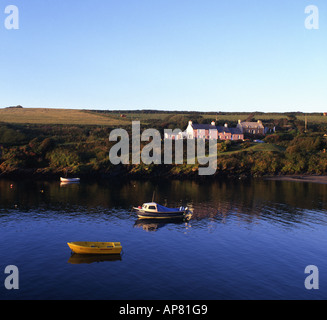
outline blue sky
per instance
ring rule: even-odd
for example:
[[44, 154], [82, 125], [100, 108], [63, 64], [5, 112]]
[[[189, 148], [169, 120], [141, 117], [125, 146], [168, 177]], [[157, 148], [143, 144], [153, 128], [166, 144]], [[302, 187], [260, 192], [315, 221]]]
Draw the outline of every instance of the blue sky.
[[[315, 112], [327, 112], [327, 1], [321, 0], [247, 0], [118, 0], [57, 0], [53, 1], [37, 0], [0, 0], [0, 84], [0, 107], [20, 104], [26, 107], [42, 107], [92, 109], [146, 109], [214, 111], [253, 111], [276, 112], [292, 111]], [[15, 4], [19, 10], [19, 30], [7, 30], [4, 26], [5, 6]], [[313, 4], [319, 8], [319, 30], [309, 30], [305, 28], [305, 7]]]

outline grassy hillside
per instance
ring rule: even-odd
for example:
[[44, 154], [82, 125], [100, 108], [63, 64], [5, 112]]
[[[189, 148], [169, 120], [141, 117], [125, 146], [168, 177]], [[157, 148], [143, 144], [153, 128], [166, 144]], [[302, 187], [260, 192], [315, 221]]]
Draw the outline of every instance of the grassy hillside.
[[113, 126], [126, 124], [130, 122], [122, 118], [122, 119], [106, 114], [101, 114], [83, 111], [84, 110], [62, 109], [31, 108], [7, 108], [3, 109], [0, 109], [0, 122], [19, 124], [61, 124], [65, 125], [69, 124], [82, 125], [104, 125]]
[[[121, 113], [125, 114], [127, 119], [136, 120], [146, 120], [161, 119], [167, 117], [168, 115], [172, 116], [177, 115], [187, 117], [191, 120], [192, 116], [197, 115], [202, 115], [206, 119], [214, 120], [237, 121], [240, 119], [243, 121], [247, 119], [251, 114], [255, 120], [272, 120], [286, 118], [288, 117], [289, 113], [265, 113], [257, 112], [253, 113], [247, 112], [249, 113], [226, 112], [222, 113], [218, 112], [217, 113], [211, 112], [187, 112], [179, 111], [173, 112], [157, 111], [139, 110], [137, 111], [91, 111], [100, 114], [102, 113], [109, 114], [113, 116], [119, 117]], [[327, 116], [317, 113], [307, 114], [308, 121], [319, 123], [327, 123]], [[302, 113], [294, 113], [297, 118], [304, 121], [306, 115]]]
[[[140, 121], [145, 125], [155, 125], [155, 123], [164, 121], [168, 125], [172, 122], [178, 121], [186, 127], [188, 120], [203, 121], [209, 122], [216, 119], [220, 122], [236, 123], [239, 119], [243, 121], [250, 117], [254, 120], [262, 120], [268, 122], [280, 119], [287, 119], [290, 113], [247, 113], [195, 112], [142, 110], [132, 111], [107, 111], [64, 109], [34, 108], [5, 108], [0, 110], [0, 122], [19, 124], [61, 124], [65, 125], [69, 124], [80, 125], [94, 125], [123, 126], [128, 125], [133, 121]], [[327, 124], [327, 117], [317, 113], [307, 114], [308, 124]], [[294, 113], [299, 121], [305, 121], [305, 114], [299, 113]], [[125, 117], [120, 117], [122, 113]]]

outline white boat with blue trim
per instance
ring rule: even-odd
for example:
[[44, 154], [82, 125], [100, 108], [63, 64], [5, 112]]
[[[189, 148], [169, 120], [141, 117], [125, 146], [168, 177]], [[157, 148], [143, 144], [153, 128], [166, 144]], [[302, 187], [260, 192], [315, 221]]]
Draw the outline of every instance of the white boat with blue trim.
[[133, 209], [137, 211], [137, 216], [142, 219], [160, 219], [183, 218], [189, 213], [189, 209], [187, 207], [173, 208], [168, 208], [158, 204], [154, 202], [149, 202], [151, 203], [145, 203], [141, 206], [137, 207], [133, 207]]

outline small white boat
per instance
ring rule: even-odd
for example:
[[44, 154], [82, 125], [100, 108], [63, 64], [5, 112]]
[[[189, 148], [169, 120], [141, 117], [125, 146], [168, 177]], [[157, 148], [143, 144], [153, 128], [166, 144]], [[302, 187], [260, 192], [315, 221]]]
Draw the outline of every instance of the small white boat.
[[189, 209], [186, 207], [187, 208], [182, 207], [178, 208], [168, 208], [153, 202], [149, 203], [144, 203], [141, 208], [141, 206], [137, 207], [133, 207], [133, 209], [138, 212], [137, 213], [138, 217], [142, 219], [157, 219], [178, 218], [183, 218], [189, 213]]
[[79, 182], [80, 180], [80, 178], [65, 178], [61, 177], [60, 180], [62, 182]]

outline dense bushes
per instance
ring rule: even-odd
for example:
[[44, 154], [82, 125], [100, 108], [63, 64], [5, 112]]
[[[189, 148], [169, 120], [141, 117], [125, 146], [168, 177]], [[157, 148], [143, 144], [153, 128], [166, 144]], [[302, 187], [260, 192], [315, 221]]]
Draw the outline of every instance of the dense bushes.
[[20, 131], [19, 129], [15, 129], [14, 127], [4, 124], [0, 125], [0, 145], [4, 145], [8, 146], [13, 145], [18, 145], [24, 143], [26, 143], [27, 138], [25, 134]]
[[321, 150], [326, 147], [326, 143], [324, 138], [320, 135], [299, 135], [292, 140], [286, 150], [286, 153], [291, 154], [296, 154], [305, 156], [309, 154], [315, 153]]
[[[109, 160], [109, 150], [114, 143], [108, 140], [111, 128], [106, 127], [49, 125], [45, 126], [30, 125], [12, 126], [2, 124], [0, 128], [0, 173], [29, 170], [42, 170], [42, 172], [60, 173], [66, 171], [81, 174], [107, 173], [114, 172], [119, 173], [122, 167], [114, 167]], [[250, 141], [242, 142], [224, 142], [220, 141], [217, 145], [218, 158], [216, 175], [251, 176], [286, 174], [327, 174], [327, 140], [323, 132], [313, 132], [301, 133], [297, 130], [286, 132], [274, 133], [265, 137], [265, 144], [255, 144]], [[150, 176], [154, 175], [197, 176], [198, 164], [190, 165], [185, 164], [181, 165], [156, 166], [144, 164], [125, 166], [123, 171], [130, 174]], [[153, 127], [159, 130], [168, 127], [163, 122], [169, 123], [169, 117], [174, 125], [182, 125], [186, 120], [184, 115], [169, 116], [157, 125], [153, 122]], [[184, 141], [184, 158], [186, 162], [186, 141]]]

